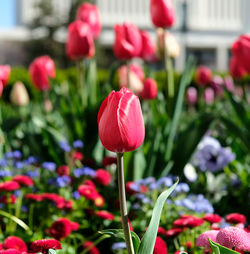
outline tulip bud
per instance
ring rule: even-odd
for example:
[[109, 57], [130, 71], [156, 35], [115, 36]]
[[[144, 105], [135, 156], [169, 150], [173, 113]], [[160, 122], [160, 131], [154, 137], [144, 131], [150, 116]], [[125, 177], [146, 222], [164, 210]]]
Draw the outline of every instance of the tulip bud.
[[49, 99], [45, 99], [44, 102], [44, 108], [45, 112], [49, 112], [48, 113], [52, 111], [53, 110], [53, 106], [52, 103]]
[[41, 56], [37, 58], [36, 58], [31, 64], [29, 68], [29, 72], [33, 83], [38, 90], [42, 91], [49, 90], [50, 88], [49, 77], [54, 78], [55, 76], [55, 66], [53, 60], [48, 56]]
[[[165, 50], [167, 51], [168, 56], [169, 56], [173, 58], [177, 58], [180, 54], [180, 47], [174, 36], [169, 32], [168, 31], [164, 31], [164, 29], [158, 28], [157, 31], [157, 54], [159, 58], [163, 57]], [[165, 37], [164, 39], [164, 35], [165, 33]], [[165, 46], [164, 44], [165, 42]]]
[[235, 88], [234, 86], [234, 82], [231, 76], [229, 76], [225, 78], [224, 81], [224, 85], [228, 91], [233, 92], [234, 92]]
[[250, 35], [244, 34], [245, 35], [241, 35], [237, 41], [233, 43], [232, 48], [233, 55], [236, 57], [238, 63], [240, 63], [245, 70], [246, 70], [249, 75], [250, 73], [250, 66], [249, 62], [250, 56]]
[[233, 77], [234, 78], [236, 79], [240, 79], [244, 77], [247, 73], [247, 72], [244, 67], [243, 67], [241, 62], [237, 60], [238, 59], [234, 56], [232, 56], [229, 63], [229, 67], [230, 73]]
[[175, 22], [175, 14], [174, 7], [172, 1], [173, 0], [151, 0], [150, 5], [150, 9], [151, 17], [153, 24], [157, 27], [167, 28], [173, 26], [173, 25]]
[[93, 37], [96, 39], [99, 35], [101, 31], [101, 20], [100, 13], [96, 5], [94, 5], [86, 2], [81, 5], [80, 6], [77, 11], [77, 20], [81, 20], [82, 22], [86, 22], [89, 26]]
[[12, 103], [13, 104], [17, 106], [24, 106], [28, 104], [29, 102], [29, 95], [26, 88], [22, 82], [16, 82], [13, 87], [10, 94], [10, 100]]
[[95, 52], [95, 48], [93, 38], [90, 27], [89, 27], [88, 23], [83, 22], [79, 20], [76, 21], [71, 23], [68, 28], [68, 36], [66, 46], [66, 52], [68, 57], [72, 60], [78, 60], [86, 57], [91, 58], [94, 56]]
[[124, 60], [139, 56], [141, 54], [142, 46], [142, 40], [141, 35], [139, 30], [133, 23], [129, 22], [124, 22], [124, 24], [122, 25], [115, 25], [114, 29], [115, 31], [115, 39], [114, 48], [113, 46], [115, 56], [120, 59]]
[[[129, 83], [128, 80], [128, 69], [126, 65], [121, 66], [118, 70], [118, 74], [119, 84], [120, 88], [124, 87], [131, 89], [135, 94], [139, 94], [142, 90], [143, 89], [143, 85], [142, 81], [144, 78], [144, 73], [142, 69], [139, 65], [133, 64], [130, 65], [129, 79]], [[129, 87], [128, 87], [128, 83], [131, 86]]]
[[7, 85], [10, 75], [11, 69], [9, 65], [0, 65], [0, 82], [1, 82], [3, 87], [2, 89]]
[[204, 99], [207, 104], [212, 104], [214, 101], [214, 90], [211, 88], [209, 87], [205, 89], [204, 92]]
[[223, 93], [223, 88], [224, 82], [223, 78], [217, 75], [213, 77], [211, 81], [211, 86], [215, 92], [216, 95], [221, 96]]
[[193, 105], [197, 103], [198, 96], [197, 91], [194, 87], [189, 87], [187, 90], [186, 97], [188, 104]]
[[196, 78], [195, 76], [197, 84], [203, 86], [201, 85], [206, 85], [210, 83], [212, 79], [212, 73], [210, 69], [208, 67], [204, 66], [199, 66], [196, 71]]
[[140, 57], [146, 61], [151, 61], [155, 60], [156, 46], [156, 45], [153, 39], [152, 39], [147, 31], [141, 31], [142, 41], [142, 49]]
[[144, 86], [142, 91], [140, 95], [141, 98], [143, 99], [152, 100], [150, 99], [155, 99], [157, 96], [157, 85], [156, 81], [151, 78], [147, 78], [144, 82]]
[[145, 133], [144, 122], [141, 109], [140, 102], [137, 96], [135, 95], [129, 90], [123, 87], [119, 92], [112, 91], [109, 95], [103, 102], [98, 113], [98, 120], [99, 136], [102, 143], [105, 148], [113, 152], [119, 152], [121, 153], [131, 151], [137, 149], [143, 142]]

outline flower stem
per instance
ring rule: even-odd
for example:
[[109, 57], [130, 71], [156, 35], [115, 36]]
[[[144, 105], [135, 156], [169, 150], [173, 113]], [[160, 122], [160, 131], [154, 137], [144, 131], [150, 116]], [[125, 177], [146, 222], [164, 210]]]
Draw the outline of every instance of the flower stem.
[[87, 103], [86, 89], [85, 84], [85, 80], [84, 67], [82, 63], [81, 64], [81, 60], [80, 60], [76, 61], [76, 63], [78, 72], [79, 84], [79, 89], [83, 107], [84, 109]]
[[125, 184], [124, 177], [123, 158], [123, 153], [117, 153], [118, 176], [119, 195], [120, 205], [121, 217], [123, 230], [128, 254], [134, 254], [134, 251], [132, 239], [129, 227], [127, 210], [126, 201]]

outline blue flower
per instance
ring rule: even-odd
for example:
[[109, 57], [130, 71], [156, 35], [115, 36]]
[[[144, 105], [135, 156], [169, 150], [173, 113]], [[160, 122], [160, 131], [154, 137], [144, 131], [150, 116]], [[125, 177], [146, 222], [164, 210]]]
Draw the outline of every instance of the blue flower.
[[32, 178], [36, 178], [40, 177], [40, 171], [38, 169], [34, 169], [36, 170], [28, 171], [27, 170], [26, 175]]
[[53, 162], [45, 162], [41, 164], [43, 165], [41, 166], [45, 169], [48, 169], [50, 171], [54, 171], [56, 168], [56, 164]]
[[60, 141], [58, 144], [61, 149], [65, 152], [67, 152], [71, 151], [71, 147], [69, 145], [67, 141]]
[[12, 172], [10, 171], [0, 170], [0, 177], [5, 177], [12, 176]]
[[158, 184], [159, 188], [162, 187], [169, 187], [173, 185], [173, 181], [172, 178], [168, 177], [164, 177], [160, 178], [157, 182], [157, 186]]
[[28, 207], [23, 205], [21, 207], [22, 212], [23, 212], [27, 213], [28, 211]]
[[194, 165], [196, 165], [203, 172], [207, 170], [213, 172], [219, 171], [229, 164], [229, 163], [235, 159], [235, 154], [233, 153], [232, 152], [230, 148], [225, 148], [220, 145], [219, 141], [214, 138], [208, 136], [203, 139], [198, 146], [198, 149], [194, 156]]
[[65, 175], [64, 176], [58, 177], [56, 179], [56, 185], [59, 187], [64, 187], [66, 186], [71, 182], [71, 178], [69, 176]]
[[15, 164], [15, 167], [18, 169], [23, 169], [25, 165], [25, 163], [21, 161], [17, 161]]
[[93, 169], [89, 167], [84, 167], [83, 170], [83, 175], [93, 177], [95, 177], [96, 173], [97, 172]]
[[75, 140], [73, 143], [73, 147], [76, 148], [81, 148], [85, 145], [84, 144], [81, 140]]
[[27, 165], [33, 164], [38, 162], [38, 158], [37, 158], [33, 156], [29, 156], [25, 162]]
[[74, 199], [80, 199], [81, 196], [79, 192], [77, 190], [73, 192], [72, 195]]
[[0, 167], [4, 168], [5, 167], [7, 166], [7, 161], [4, 159], [0, 159]]
[[13, 153], [11, 152], [6, 152], [4, 156], [5, 156], [6, 159], [10, 159], [13, 158]]
[[15, 159], [19, 159], [23, 156], [22, 155], [21, 151], [17, 150], [15, 150], [16, 151], [13, 151], [12, 155]]
[[126, 243], [124, 242], [116, 242], [118, 243], [114, 243], [112, 246], [112, 250], [117, 250], [126, 249]]

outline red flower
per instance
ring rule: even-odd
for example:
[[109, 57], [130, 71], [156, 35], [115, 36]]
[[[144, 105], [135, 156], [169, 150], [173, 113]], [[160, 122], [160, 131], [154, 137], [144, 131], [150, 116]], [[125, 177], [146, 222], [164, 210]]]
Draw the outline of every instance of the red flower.
[[198, 236], [198, 238], [196, 240], [196, 246], [205, 247], [210, 247], [209, 239], [215, 242], [216, 242], [216, 239], [218, 232], [217, 230], [211, 230], [204, 232]]
[[67, 40], [66, 47], [67, 56], [72, 60], [78, 60], [86, 57], [91, 58], [94, 56], [95, 52], [95, 47], [91, 30], [88, 24], [79, 20], [76, 21], [71, 23], [68, 28], [68, 36]]
[[66, 201], [68, 200], [64, 200], [64, 202], [61, 202], [57, 204], [57, 208], [61, 210], [64, 210], [62, 209], [67, 210], [72, 210], [73, 208], [73, 202], [72, 200]]
[[73, 231], [77, 231], [78, 230], [80, 226], [79, 223], [75, 222], [72, 222], [71, 220], [71, 230]]
[[73, 154], [73, 159], [76, 160], [81, 160], [79, 161], [83, 160], [83, 154], [81, 152], [77, 151], [76, 150]]
[[143, 86], [144, 84], [142, 92], [140, 93], [140, 97], [143, 99], [149, 99], [147, 100], [155, 99], [157, 95], [157, 90], [158, 90], [156, 81], [151, 78], [148, 78], [144, 81]]
[[102, 161], [103, 168], [104, 167], [114, 164], [117, 164], [117, 158], [116, 157], [108, 156], [106, 157], [104, 157]]
[[131, 91], [123, 87], [119, 92], [112, 91], [110, 94], [103, 102], [98, 113], [98, 118], [99, 136], [102, 143], [104, 147], [108, 150], [115, 152], [126, 152], [134, 150], [138, 148], [142, 143], [144, 139], [145, 131], [144, 126], [144, 122], [141, 109], [140, 104], [138, 97], [134, 95]]
[[65, 203], [65, 199], [57, 194], [53, 193], [43, 193], [42, 195], [41, 193], [42, 199], [43, 200], [50, 200], [54, 202], [59, 209], [62, 208], [63, 208], [63, 207]]
[[181, 218], [174, 221], [173, 225], [177, 227], [185, 227], [192, 228], [197, 227], [203, 224], [204, 222], [204, 220], [200, 218], [194, 217], [195, 216], [184, 215], [186, 216], [182, 216]]
[[17, 175], [15, 176], [14, 176], [12, 180], [20, 184], [21, 185], [28, 186], [32, 186], [34, 185], [33, 181], [29, 176], [21, 175]]
[[30, 64], [29, 71], [32, 81], [37, 89], [42, 91], [45, 90], [49, 90], [50, 88], [49, 77], [54, 78], [55, 76], [55, 66], [53, 60], [48, 56], [41, 56], [37, 58]]
[[98, 169], [96, 172], [95, 178], [94, 178], [97, 183], [102, 185], [105, 186], [109, 185], [111, 181], [111, 176], [109, 172], [103, 169]]
[[7, 250], [0, 250], [0, 254], [21, 254], [21, 252], [19, 250], [15, 249], [9, 249]]
[[20, 251], [25, 251], [26, 253], [27, 249], [27, 246], [25, 242], [20, 238], [15, 236], [10, 236], [6, 238], [3, 244], [3, 247], [6, 249], [16, 249]]
[[0, 191], [12, 191], [16, 190], [20, 188], [20, 186], [17, 182], [13, 181], [8, 181], [0, 183]]
[[222, 218], [218, 215], [216, 214], [207, 214], [205, 215], [204, 215], [203, 219], [208, 222], [213, 223], [220, 223]]
[[233, 43], [232, 48], [233, 55], [236, 57], [237, 61], [237, 62], [241, 63], [241, 64], [248, 73], [250, 74], [250, 67], [249, 63], [250, 55], [250, 35], [244, 34], [245, 35], [241, 35], [238, 40]]
[[114, 29], [115, 31], [115, 36], [114, 49], [114, 53], [116, 57], [123, 60], [128, 59], [139, 56], [141, 52], [142, 48], [142, 40], [140, 32], [138, 28], [133, 23], [129, 22], [124, 22], [124, 24], [122, 25], [115, 25]]
[[167, 254], [167, 246], [165, 242], [162, 238], [158, 237], [157, 236], [154, 248], [153, 254]]
[[86, 185], [91, 186], [95, 188], [96, 188], [96, 187], [93, 181], [88, 179], [84, 180], [83, 184]]
[[8, 196], [4, 195], [0, 197], [0, 202], [4, 204], [15, 204], [16, 200], [17, 199], [15, 195], [12, 195]]
[[91, 200], [95, 200], [99, 195], [95, 188], [95, 187], [88, 185], [80, 185], [78, 189], [78, 192], [87, 199]]
[[94, 204], [98, 207], [103, 207], [105, 203], [105, 200], [103, 196], [99, 195], [94, 199]]
[[183, 230], [182, 228], [173, 228], [166, 231], [166, 237], [169, 238], [173, 238], [179, 235]]
[[237, 213], [232, 213], [228, 215], [227, 215], [225, 219], [226, 219], [226, 222], [234, 224], [243, 223], [243, 225], [246, 221], [246, 217], [244, 215]]
[[56, 171], [59, 176], [69, 175], [70, 170], [68, 166], [66, 165], [62, 165], [58, 167]]
[[95, 5], [88, 3], [84, 3], [78, 8], [77, 13], [77, 19], [87, 23], [89, 25], [90, 29], [91, 32], [94, 38], [97, 38], [99, 35], [101, 31], [101, 22], [100, 13], [96, 5]]
[[230, 74], [231, 74], [233, 78], [238, 79], [242, 78], [243, 76], [247, 74], [247, 73], [244, 67], [243, 67], [241, 62], [237, 60], [238, 59], [234, 56], [232, 56], [230, 60], [229, 65]]
[[208, 67], [204, 66], [199, 66], [196, 71], [196, 81], [198, 85], [206, 85], [210, 83], [212, 79], [212, 73], [210, 69]]
[[51, 226], [48, 231], [50, 236], [58, 240], [62, 240], [60, 239], [65, 238], [70, 235], [70, 234], [72, 230], [72, 226], [70, 220], [69, 220], [66, 218], [61, 218], [57, 220], [51, 225]]
[[42, 195], [38, 194], [29, 193], [25, 195], [26, 200], [27, 199], [30, 199], [38, 202], [42, 201], [43, 198]]
[[142, 50], [140, 56], [143, 59], [147, 61], [150, 61], [155, 60], [156, 49], [156, 45], [153, 39], [152, 39], [147, 31], [140, 31], [142, 38]]
[[151, 0], [150, 4], [150, 8], [151, 18], [153, 23], [156, 27], [160, 27], [164, 28], [173, 26], [173, 25], [175, 22], [175, 13], [173, 5], [172, 0]]
[[30, 247], [31, 251], [38, 252], [43, 252], [41, 253], [46, 254], [49, 249], [62, 249], [61, 244], [60, 242], [54, 239], [43, 239], [41, 240], [37, 240], [33, 242], [32, 243]]
[[159, 227], [158, 230], [157, 234], [160, 235], [165, 235], [166, 233], [165, 229], [161, 227]]
[[93, 243], [94, 242], [88, 241], [84, 243], [83, 246], [86, 250], [88, 248], [89, 249], [89, 253], [92, 254], [100, 254], [99, 250], [97, 248]]
[[97, 217], [98, 217], [109, 220], [114, 220], [114, 215], [111, 213], [104, 210], [100, 210], [102, 211], [97, 211], [96, 213]]
[[2, 84], [3, 88], [7, 85], [10, 75], [11, 69], [9, 65], [0, 65], [0, 83]]

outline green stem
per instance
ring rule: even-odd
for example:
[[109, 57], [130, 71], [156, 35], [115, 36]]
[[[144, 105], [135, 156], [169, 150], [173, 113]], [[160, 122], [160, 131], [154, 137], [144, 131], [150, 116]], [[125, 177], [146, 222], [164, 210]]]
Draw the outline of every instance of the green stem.
[[[16, 203], [15, 216], [15, 217], [19, 218], [20, 216], [22, 202], [23, 196], [24, 195], [22, 190], [21, 192], [20, 190], [20, 193], [18, 197], [18, 199]], [[13, 228], [13, 234], [16, 230], [17, 223], [14, 223]]]
[[78, 60], [76, 63], [78, 72], [79, 84], [79, 88], [82, 104], [82, 105], [84, 109], [87, 103], [87, 99], [85, 83], [85, 78], [84, 67], [81, 62], [81, 60]]
[[129, 227], [127, 210], [126, 201], [125, 182], [124, 177], [123, 158], [123, 153], [117, 153], [117, 157], [118, 175], [119, 197], [122, 225], [124, 233], [125, 240], [128, 254], [134, 254], [134, 251], [132, 239]]
[[33, 226], [33, 220], [34, 208], [34, 204], [32, 204], [34, 203], [30, 204], [29, 209], [29, 213], [28, 220], [29, 226], [32, 230]]

